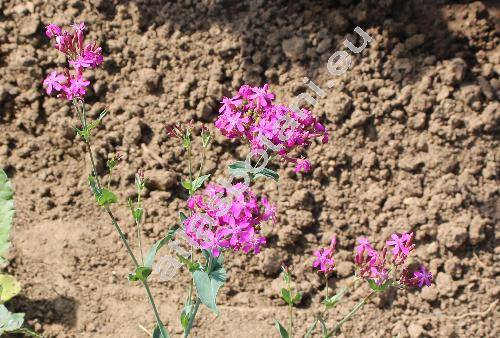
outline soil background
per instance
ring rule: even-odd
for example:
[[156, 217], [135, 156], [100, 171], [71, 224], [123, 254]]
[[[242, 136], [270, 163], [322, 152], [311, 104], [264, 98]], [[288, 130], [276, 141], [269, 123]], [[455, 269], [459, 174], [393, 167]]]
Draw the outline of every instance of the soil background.
[[[8, 269], [23, 285], [22, 294], [8, 303], [10, 310], [26, 312], [27, 324], [48, 337], [146, 337], [137, 324], [150, 328], [154, 325], [143, 289], [126, 281], [132, 266], [106, 215], [95, 204], [86, 183], [90, 164], [72, 128], [76, 122], [68, 103], [44, 95], [41, 84], [48, 71], [62, 68], [64, 61], [44, 35], [43, 26], [52, 23], [65, 25], [84, 20], [89, 29], [88, 39], [96, 39], [103, 47], [106, 62], [91, 76], [90, 114], [95, 117], [106, 107], [111, 112], [97, 132], [94, 144], [102, 174], [106, 158], [119, 150], [125, 157], [111, 182], [121, 201], [113, 209], [132, 240], [134, 232], [125, 201], [133, 192], [134, 172], [143, 167], [151, 180], [145, 195], [146, 217], [144, 232], [147, 245], [160, 238], [177, 220], [178, 210], [185, 208], [186, 194], [178, 182], [188, 174], [184, 154], [177, 141], [166, 139], [164, 124], [194, 120], [213, 124], [221, 96], [233, 94], [242, 83], [262, 86], [268, 82], [280, 101], [287, 104], [302, 91], [314, 95], [302, 81], [307, 76], [327, 93], [314, 108], [331, 132], [330, 144], [313, 144], [308, 154], [315, 168], [309, 175], [296, 175], [290, 166], [274, 163], [282, 178], [279, 186], [272, 182], [257, 182], [256, 190], [267, 191], [279, 210], [278, 224], [265, 227], [270, 246], [257, 256], [227, 254], [228, 283], [220, 290], [220, 318], [203, 308], [193, 332], [195, 337], [277, 337], [272, 318], [286, 321], [287, 311], [277, 294], [282, 282], [279, 275], [281, 260], [294, 267], [295, 284], [305, 295], [297, 313], [297, 334], [303, 334], [317, 311], [326, 285], [311, 267], [313, 250], [328, 243], [333, 233], [338, 236], [337, 270], [329, 284], [334, 290], [347, 283], [354, 270], [352, 253], [357, 237], [365, 235], [381, 245], [393, 231], [415, 231], [417, 248], [413, 262], [428, 265], [436, 278], [433, 287], [412, 291], [392, 291], [368, 304], [342, 331], [342, 337], [499, 337], [500, 318], [497, 303], [500, 295], [497, 229], [500, 217], [499, 179], [500, 55], [498, 30], [500, 3], [496, 1], [371, 0], [307, 1], [154, 1], [80, 0], [43, 1], [0, 0], [0, 164], [13, 179], [17, 209]], [[160, 284], [155, 276], [152, 285], [164, 321], [175, 337], [182, 333], [178, 317], [184, 300], [189, 273], [182, 271], [174, 280]], [[332, 77], [325, 68], [331, 53], [342, 49], [345, 38], [361, 43], [353, 29], [358, 25], [374, 39], [363, 52], [353, 57], [352, 67], [344, 76]], [[245, 157], [247, 148], [216, 135], [206, 169], [214, 177], [227, 176], [226, 164]], [[366, 285], [348, 294], [341, 305], [330, 312], [329, 326], [367, 293]]]

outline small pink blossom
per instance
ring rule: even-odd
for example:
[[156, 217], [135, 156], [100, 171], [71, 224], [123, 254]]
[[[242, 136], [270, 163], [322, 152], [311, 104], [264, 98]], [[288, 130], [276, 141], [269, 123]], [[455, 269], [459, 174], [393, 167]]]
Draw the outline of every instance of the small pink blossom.
[[47, 37], [51, 38], [55, 36], [57, 36], [61, 34], [61, 28], [58, 26], [54, 24], [50, 24], [45, 27], [45, 33]]
[[417, 279], [418, 287], [423, 287], [423, 285], [425, 285], [430, 288], [433, 278], [433, 276], [431, 272], [427, 270], [424, 266], [421, 266], [419, 271], [414, 272], [414, 277]]
[[86, 87], [90, 84], [90, 81], [84, 79], [82, 74], [78, 74], [74, 77], [70, 77], [70, 92], [71, 92], [73, 96], [83, 96], [85, 95], [87, 91]]
[[333, 250], [329, 248], [322, 248], [314, 252], [314, 256], [316, 256], [316, 258], [313, 263], [313, 267], [318, 268], [319, 266], [319, 271], [325, 273], [325, 274], [330, 273], [334, 271], [334, 266], [335, 262], [333, 256]]
[[312, 167], [310, 162], [306, 159], [302, 158], [299, 159], [298, 158], [294, 169], [295, 172], [308, 172], [310, 171]]
[[406, 256], [409, 254], [409, 250], [406, 246], [405, 243], [410, 239], [410, 235], [406, 233], [403, 233], [400, 237], [396, 234], [392, 234], [391, 236], [392, 240], [390, 240], [386, 241], [386, 244], [390, 246], [395, 246], [392, 250], [392, 255], [396, 255], [400, 252]]
[[60, 74], [56, 71], [52, 71], [45, 79], [43, 82], [44, 87], [45, 85], [46, 93], [50, 96], [54, 90], [58, 92], [62, 90], [63, 85], [66, 81], [66, 77], [62, 74]]

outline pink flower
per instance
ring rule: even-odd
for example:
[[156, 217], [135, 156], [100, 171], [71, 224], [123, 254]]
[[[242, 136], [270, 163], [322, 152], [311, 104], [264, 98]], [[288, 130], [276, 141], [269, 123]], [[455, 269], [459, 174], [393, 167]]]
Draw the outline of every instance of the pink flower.
[[95, 68], [99, 66], [103, 61], [102, 50], [102, 48], [97, 46], [96, 42], [94, 42], [94, 43], [86, 45], [83, 52], [83, 56], [87, 62], [89, 62], [92, 67]]
[[313, 267], [318, 268], [319, 266], [319, 271], [324, 273], [326, 274], [334, 271], [334, 266], [335, 262], [333, 258], [333, 250], [329, 248], [322, 248], [314, 252], [314, 254], [316, 258], [313, 263]]
[[58, 92], [62, 90], [63, 85], [66, 81], [66, 77], [62, 74], [57, 73], [56, 71], [52, 71], [45, 79], [43, 82], [44, 87], [45, 85], [46, 93], [50, 96], [53, 91], [54, 90]]
[[[231, 248], [236, 251], [241, 250], [246, 253], [252, 251], [256, 254], [260, 252], [261, 246], [266, 243], [265, 237], [261, 235], [262, 223], [275, 217], [275, 208], [265, 197], [259, 198], [247, 187], [243, 190], [240, 182], [231, 187], [241, 192], [238, 196], [231, 195], [227, 189], [220, 185], [209, 183], [203, 192], [195, 195], [188, 200], [188, 206], [194, 213], [184, 221], [187, 235], [200, 244], [202, 248], [212, 251], [213, 255], [218, 255], [222, 249]], [[205, 238], [200, 237], [200, 233], [206, 234]]]
[[423, 266], [421, 266], [419, 271], [414, 272], [414, 277], [417, 279], [418, 283], [418, 287], [423, 287], [424, 283], [427, 287], [430, 287], [433, 279], [432, 273], [429, 271]]
[[295, 172], [308, 172], [310, 171], [312, 167], [310, 163], [307, 159], [301, 158], [299, 159], [297, 159], [297, 161], [296, 165], [294, 169]]
[[50, 24], [45, 27], [45, 33], [47, 37], [52, 38], [53, 36], [57, 36], [61, 34], [61, 28], [58, 26], [54, 24]]
[[254, 93], [249, 96], [249, 99], [258, 101], [257, 102], [257, 107], [259, 108], [268, 106], [275, 97], [274, 93], [269, 93], [268, 90], [269, 86], [270, 85], [266, 84], [261, 88], [262, 87], [256, 87], [252, 88], [252, 89]]
[[403, 233], [400, 238], [397, 234], [392, 234], [391, 236], [392, 240], [390, 240], [386, 241], [386, 244], [390, 246], [395, 246], [392, 250], [392, 254], [397, 256], [399, 252], [406, 256], [409, 254], [409, 250], [406, 246], [405, 243], [410, 239], [410, 235], [406, 233]]
[[79, 23], [81, 24], [74, 23], [72, 26], [75, 32], [75, 36], [76, 35], [79, 48], [81, 49], [83, 45], [84, 34], [85, 28], [85, 23], [83, 22]]
[[236, 97], [230, 98], [224, 97], [221, 102], [222, 104], [221, 108], [219, 110], [220, 113], [224, 113], [226, 112], [230, 114], [231, 113], [232, 113], [235, 108], [242, 104], [242, 100], [238, 94]]
[[70, 86], [69, 90], [73, 96], [84, 96], [86, 93], [86, 88], [90, 83], [90, 81], [84, 80], [82, 74], [78, 74], [74, 77], [70, 77]]
[[299, 159], [290, 156], [294, 153], [296, 149], [300, 147], [306, 148], [311, 144], [311, 140], [315, 138], [321, 138], [323, 142], [328, 142], [328, 134], [324, 125], [307, 109], [303, 109], [298, 114], [290, 108], [283, 105], [274, 104], [275, 95], [269, 91], [269, 85], [265, 84], [262, 88], [245, 85], [241, 86], [236, 96], [231, 99], [224, 96], [215, 125], [227, 138], [240, 138], [250, 145], [252, 151], [273, 149], [283, 160], [296, 164], [295, 172], [306, 172], [312, 169], [310, 162], [303, 158]]
[[366, 237], [362, 237], [358, 238], [358, 240], [359, 245], [356, 248], [356, 252], [359, 254], [361, 254], [366, 251], [368, 252], [373, 250], [373, 249], [369, 241]]
[[74, 61], [69, 61], [69, 64], [73, 66], [77, 71], [82, 69], [85, 68], [91, 67], [92, 63], [93, 63], [92, 60], [89, 60], [82, 56], [80, 56]]

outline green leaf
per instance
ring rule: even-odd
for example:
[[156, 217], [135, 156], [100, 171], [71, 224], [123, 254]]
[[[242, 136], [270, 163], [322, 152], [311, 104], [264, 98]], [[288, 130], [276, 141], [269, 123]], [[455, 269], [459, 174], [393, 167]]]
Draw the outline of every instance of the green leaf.
[[150, 267], [140, 266], [135, 269], [134, 273], [129, 274], [128, 278], [130, 282], [131, 281], [145, 281], [149, 276], [152, 272], [152, 270]]
[[177, 254], [178, 260], [184, 265], [188, 268], [191, 273], [198, 270], [202, 270], [200, 263], [196, 262], [192, 262], [188, 259], [179, 254]]
[[89, 174], [88, 180], [89, 184], [97, 202], [100, 206], [105, 206], [117, 202], [117, 196], [112, 192], [107, 189], [101, 189], [97, 186], [97, 182], [94, 176], [90, 175]]
[[191, 191], [192, 187], [192, 183], [188, 180], [185, 180], [181, 182], [182, 186], [189, 191]]
[[302, 292], [297, 292], [293, 298], [293, 302], [294, 304], [298, 304], [301, 301], [302, 297]]
[[183, 212], [179, 212], [179, 213], [180, 222], [182, 223], [188, 218]]
[[193, 277], [196, 287], [198, 295], [202, 303], [206, 305], [210, 309], [217, 315], [219, 314], [216, 304], [216, 298], [219, 288], [223, 285], [227, 278], [226, 271], [222, 268], [220, 268], [211, 272], [210, 275], [204, 271], [196, 271], [193, 273]]
[[180, 316], [181, 325], [182, 325], [184, 331], [185, 331], [188, 325], [191, 315], [192, 311], [194, 307], [192, 304], [188, 304], [190, 305], [186, 305], [183, 309]]
[[383, 285], [377, 285], [374, 279], [368, 279], [368, 282], [371, 289], [376, 292], [382, 292], [386, 290], [392, 283], [392, 280], [389, 279], [382, 284]]
[[309, 338], [311, 336], [315, 329], [318, 321], [318, 318], [316, 318], [313, 323], [309, 328], [304, 337], [305, 338]]
[[24, 313], [13, 313], [9, 312], [5, 306], [2, 303], [0, 306], [0, 336], [7, 332], [12, 332], [20, 329], [24, 321]]
[[322, 317], [318, 317], [319, 320], [321, 325], [322, 331], [323, 336], [324, 338], [329, 337], [328, 330], [328, 329], [325, 322], [324, 321]]
[[280, 292], [282, 297], [288, 305], [292, 305], [292, 299], [290, 293], [287, 289], [283, 288], [282, 288]]
[[9, 300], [15, 296], [21, 291], [21, 287], [19, 282], [12, 276], [5, 274], [0, 274], [0, 303], [4, 303]]
[[6, 252], [10, 246], [9, 238], [13, 220], [14, 212], [14, 206], [13, 195], [10, 182], [5, 172], [0, 168], [0, 261], [1, 263], [4, 259]]
[[278, 320], [274, 319], [275, 325], [279, 332], [281, 338], [288, 338], [290, 337], [288, 332], [287, 331], [283, 326]]
[[166, 236], [163, 238], [159, 240], [149, 249], [147, 254], [146, 257], [144, 266], [147, 267], [152, 268], [156, 254], [163, 246], [173, 239], [175, 233], [179, 227], [177, 226], [179, 225], [174, 225], [168, 232]]
[[[168, 338], [170, 337], [166, 329], [162, 323], [161, 324], [161, 329], [158, 325], [158, 324], [156, 325], [154, 330], [153, 331], [153, 338]], [[162, 336], [162, 330], [164, 334]]]
[[194, 180], [191, 188], [191, 192], [195, 192], [196, 191], [201, 187], [202, 187], [204, 183], [210, 176], [210, 174], [205, 175], [201, 176]]
[[276, 172], [270, 169], [266, 168], [264, 168], [257, 172], [252, 172], [252, 167], [249, 171], [246, 167], [246, 162], [244, 161], [238, 161], [229, 165], [229, 171], [236, 176], [242, 172], [246, 172], [249, 176], [250, 178], [254, 180], [257, 178], [261, 177], [270, 178], [276, 181], [280, 180], [279, 179], [279, 174]]
[[96, 199], [98, 204], [101, 206], [104, 206], [118, 202], [117, 201], [117, 196], [112, 192], [106, 189], [101, 189], [100, 194]]
[[327, 309], [330, 309], [334, 307], [341, 299], [346, 292], [347, 291], [347, 287], [343, 287], [338, 293], [331, 297], [324, 300], [323, 303]]

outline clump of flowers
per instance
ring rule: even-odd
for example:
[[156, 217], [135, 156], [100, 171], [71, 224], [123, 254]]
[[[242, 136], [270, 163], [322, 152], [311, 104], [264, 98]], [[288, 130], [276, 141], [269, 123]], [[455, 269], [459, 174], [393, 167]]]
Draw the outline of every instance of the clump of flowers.
[[[387, 240], [385, 245], [380, 252], [375, 250], [367, 238], [362, 238], [358, 239], [359, 244], [356, 248], [355, 264], [358, 268], [358, 276], [361, 278], [374, 281], [377, 286], [390, 285], [402, 287], [422, 287], [423, 285], [430, 286], [432, 281], [432, 274], [422, 266], [419, 270], [410, 275], [408, 266], [404, 266], [410, 254], [416, 246], [413, 244], [414, 236], [414, 232], [399, 235], [395, 233], [391, 235], [391, 240]], [[390, 249], [390, 255], [387, 254]]]
[[296, 111], [286, 106], [275, 104], [275, 94], [268, 91], [270, 85], [266, 84], [262, 87], [252, 87], [244, 84], [239, 90], [237, 95], [231, 98], [224, 97], [215, 125], [227, 138], [240, 138], [248, 141], [252, 150], [258, 152], [269, 148], [277, 152], [283, 160], [294, 163], [296, 172], [306, 172], [311, 170], [311, 165], [309, 161], [303, 158], [296, 158], [291, 155], [292, 151], [299, 148], [307, 148], [310, 144], [312, 139], [320, 138], [324, 144], [328, 142], [328, 134], [325, 127], [312, 112], [304, 108]]
[[266, 243], [266, 239], [261, 233], [261, 224], [271, 219], [275, 220], [276, 208], [264, 197], [259, 197], [247, 187], [240, 183], [234, 184], [233, 189], [243, 192], [229, 199], [229, 190], [220, 185], [211, 183], [207, 185], [203, 192], [192, 196], [188, 201], [188, 207], [194, 213], [184, 221], [185, 232], [190, 238], [204, 249], [211, 251], [214, 256], [219, 256], [221, 249], [231, 248], [236, 251], [240, 250], [246, 253], [252, 251], [256, 254], [260, 252], [261, 246]]
[[86, 68], [97, 68], [103, 61], [102, 50], [95, 41], [84, 45], [84, 33], [86, 29], [85, 23], [75, 24], [71, 26], [73, 29], [71, 33], [63, 30], [58, 26], [54, 24], [50, 24], [45, 28], [46, 36], [50, 38], [54, 41], [54, 47], [66, 56], [70, 67], [65, 69], [61, 72], [53, 71], [44, 79], [43, 84], [47, 94], [58, 93], [58, 96], [71, 101], [75, 98], [82, 98], [87, 92], [87, 88], [91, 82], [83, 78], [83, 73]]

